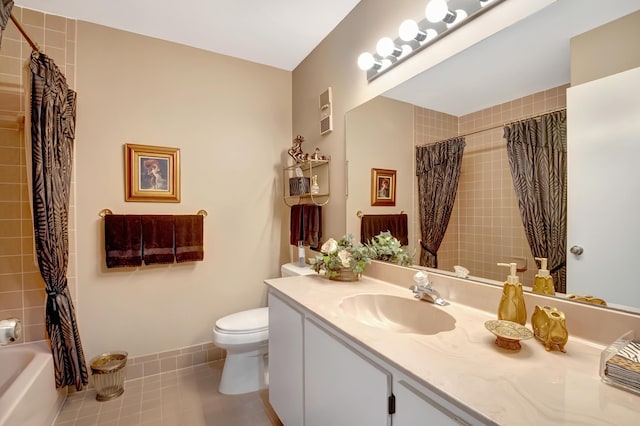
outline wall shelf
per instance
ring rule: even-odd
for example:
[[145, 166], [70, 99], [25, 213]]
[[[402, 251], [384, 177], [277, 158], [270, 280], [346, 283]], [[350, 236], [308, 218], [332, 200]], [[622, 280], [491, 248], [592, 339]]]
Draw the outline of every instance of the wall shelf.
[[[288, 207], [298, 204], [314, 204], [322, 206], [328, 203], [330, 194], [330, 160], [306, 160], [306, 161], [283, 167], [283, 188], [284, 200]], [[299, 185], [294, 182], [289, 181], [293, 179], [295, 181], [298, 177], [296, 170], [299, 168], [303, 175], [301, 180], [307, 180], [308, 184]], [[311, 185], [313, 181], [313, 176], [317, 176], [317, 181], [319, 188], [317, 193], [311, 193]]]

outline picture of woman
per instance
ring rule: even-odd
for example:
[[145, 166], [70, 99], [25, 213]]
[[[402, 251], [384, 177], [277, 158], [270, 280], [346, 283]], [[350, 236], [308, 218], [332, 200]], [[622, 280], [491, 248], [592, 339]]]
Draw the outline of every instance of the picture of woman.
[[390, 197], [390, 179], [386, 177], [381, 177], [379, 181], [378, 198], [385, 199], [389, 199]]
[[149, 157], [140, 157], [140, 189], [143, 190], [164, 191], [168, 190], [167, 172], [168, 168], [168, 159]]

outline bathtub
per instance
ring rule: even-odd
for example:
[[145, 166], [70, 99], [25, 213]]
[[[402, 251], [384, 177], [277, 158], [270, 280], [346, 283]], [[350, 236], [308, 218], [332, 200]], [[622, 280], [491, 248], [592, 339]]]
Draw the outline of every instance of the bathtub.
[[53, 360], [47, 340], [18, 345], [0, 347], [0, 426], [39, 426], [52, 425], [66, 397], [66, 390], [57, 390], [55, 386]]

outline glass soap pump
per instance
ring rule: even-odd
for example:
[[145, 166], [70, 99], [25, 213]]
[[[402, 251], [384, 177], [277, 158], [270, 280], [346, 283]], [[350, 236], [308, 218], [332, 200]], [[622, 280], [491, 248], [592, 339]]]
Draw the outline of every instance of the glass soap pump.
[[311, 186], [310, 190], [311, 194], [317, 194], [321, 191], [320, 190], [318, 183], [318, 177], [317, 175], [313, 175], [311, 181]]

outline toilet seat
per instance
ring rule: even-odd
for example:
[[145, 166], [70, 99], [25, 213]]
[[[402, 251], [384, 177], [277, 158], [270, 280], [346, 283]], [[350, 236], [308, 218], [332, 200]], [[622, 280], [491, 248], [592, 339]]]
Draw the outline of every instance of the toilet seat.
[[243, 345], [260, 342], [268, 340], [269, 333], [268, 326], [268, 308], [264, 307], [240, 312], [226, 316], [217, 320], [214, 330], [214, 342], [219, 346], [227, 348], [227, 345]]
[[215, 324], [215, 328], [218, 332], [232, 334], [245, 334], [256, 333], [268, 330], [268, 307], [263, 307], [235, 313], [218, 319]]

